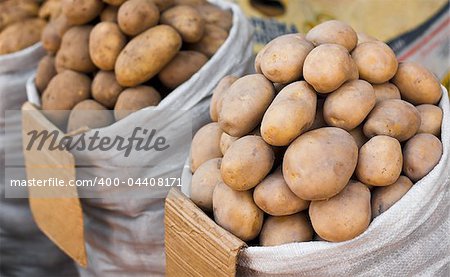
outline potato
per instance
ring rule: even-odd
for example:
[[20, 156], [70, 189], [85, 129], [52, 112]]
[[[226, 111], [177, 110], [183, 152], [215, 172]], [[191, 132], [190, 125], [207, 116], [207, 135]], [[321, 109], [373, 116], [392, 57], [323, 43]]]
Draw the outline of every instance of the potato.
[[191, 183], [191, 200], [199, 207], [203, 210], [207, 212], [213, 212], [213, 195], [214, 189], [218, 183], [222, 181], [220, 170], [221, 162], [222, 158], [215, 158], [210, 160], [209, 160], [200, 165], [193, 175]]
[[370, 138], [376, 135], [387, 135], [395, 138], [401, 142], [405, 141], [412, 137], [419, 129], [421, 122], [419, 111], [414, 106], [407, 102], [399, 99], [392, 99], [390, 100], [386, 100], [378, 103], [368, 116], [363, 128], [364, 134], [369, 138]]
[[361, 32], [357, 32], [358, 43], [357, 43], [358, 45], [365, 42], [376, 41], [377, 41], [377, 39], [365, 33]]
[[204, 54], [210, 58], [215, 54], [226, 40], [228, 36], [227, 32], [221, 28], [215, 25], [211, 24], [205, 24], [204, 31], [204, 35], [198, 42], [194, 43], [187, 44], [187, 49], [200, 52]]
[[83, 127], [87, 127], [91, 129], [100, 128], [108, 126], [114, 123], [114, 117], [111, 111], [108, 111], [105, 107], [93, 100], [84, 100], [73, 107], [69, 117], [68, 123], [67, 132], [71, 132]]
[[400, 93], [398, 89], [394, 84], [387, 82], [386, 83], [380, 84], [374, 84], [372, 85], [375, 93], [376, 98], [376, 102], [377, 104], [382, 101], [389, 99], [401, 99]]
[[175, 6], [176, 5], [189, 5], [193, 6], [200, 5], [207, 3], [207, 0], [173, 0]]
[[190, 6], [184, 5], [180, 5], [174, 7], [167, 10], [161, 14], [161, 24], [166, 24], [171, 26], [176, 29], [181, 36], [184, 42], [193, 43], [200, 41], [202, 39], [205, 29], [205, 24], [203, 19], [199, 12], [194, 8]]
[[262, 74], [261, 65], [261, 60], [264, 54], [266, 49], [267, 49], [267, 43], [257, 54], [255, 58], [254, 68], [256, 73], [261, 74]]
[[253, 194], [254, 201], [258, 207], [266, 213], [273, 216], [282, 216], [291, 215], [299, 212], [308, 209], [310, 202], [302, 199], [298, 197], [290, 190], [283, 177], [281, 169], [279, 168], [273, 173], [269, 175], [255, 187]]
[[309, 53], [304, 62], [303, 73], [304, 79], [313, 86], [316, 91], [322, 93], [330, 93], [338, 88], [347, 81], [358, 79], [358, 69], [347, 50], [343, 46], [332, 44], [324, 44], [315, 48]]
[[170, 89], [174, 89], [189, 79], [203, 67], [203, 65], [207, 63], [208, 59], [205, 55], [199, 52], [191, 51], [181, 51], [159, 72], [158, 77], [162, 84]]
[[268, 43], [261, 57], [259, 57], [260, 68], [263, 74], [272, 82], [285, 84], [290, 83], [299, 79], [303, 76], [303, 66], [305, 59], [308, 54], [315, 46], [300, 35], [296, 34], [288, 34], [276, 38]]
[[55, 59], [54, 57], [50, 55], [45, 55], [40, 61], [38, 65], [36, 73], [35, 82], [36, 87], [40, 93], [43, 93], [51, 79], [57, 74], [55, 67]]
[[198, 130], [192, 139], [192, 143], [190, 153], [190, 163], [191, 171], [195, 173], [195, 172], [200, 165], [209, 160], [216, 158], [221, 158], [222, 154], [220, 150], [220, 138], [223, 132], [222, 131], [217, 123], [209, 123]]
[[122, 119], [134, 112], [150, 106], [157, 106], [161, 100], [161, 95], [153, 87], [141, 85], [136, 87], [128, 88], [122, 91], [118, 97], [114, 109], [114, 114], [117, 121]]
[[38, 13], [39, 18], [46, 19], [50, 19], [50, 20], [54, 19], [61, 14], [61, 1], [59, 0], [46, 0], [48, 1], [43, 2], [39, 10], [39, 15]]
[[80, 72], [87, 73], [95, 71], [96, 67], [92, 61], [89, 52], [89, 39], [92, 28], [92, 26], [87, 25], [85, 26], [76, 26], [71, 28], [63, 35], [61, 45], [59, 50], [56, 55], [56, 64], [61, 66], [65, 68]]
[[419, 112], [421, 119], [421, 124], [418, 130], [418, 133], [429, 133], [439, 137], [441, 130], [441, 126], [443, 118], [443, 112], [441, 108], [437, 106], [428, 104], [423, 104], [416, 107]]
[[160, 17], [159, 8], [150, 0], [129, 0], [120, 6], [117, 17], [119, 26], [122, 31], [126, 34], [131, 36], [135, 36], [154, 26], [158, 24]]
[[310, 128], [313, 122], [316, 111], [317, 97], [315, 92], [309, 84], [304, 81], [297, 81], [287, 86], [279, 92], [264, 114], [261, 125], [261, 136], [268, 144], [276, 146], [284, 146], [288, 145], [301, 134]]
[[326, 127], [307, 132], [296, 139], [288, 148], [284, 156], [283, 165], [283, 175], [290, 189], [299, 197], [305, 200], [318, 200], [327, 199], [339, 193], [347, 184], [355, 169], [358, 158], [358, 149], [356, 143], [350, 134], [342, 129], [333, 127]]
[[217, 224], [244, 241], [249, 241], [257, 237], [262, 227], [263, 221], [263, 213], [254, 203], [251, 191], [234, 191], [225, 184], [221, 182], [216, 185], [213, 195], [213, 204], [214, 218]]
[[422, 133], [414, 136], [406, 143], [403, 149], [403, 158], [404, 156], [403, 171], [406, 176], [410, 178], [413, 182], [416, 182], [428, 174], [438, 163], [443, 153], [443, 147], [441, 141], [432, 134]]
[[406, 194], [413, 185], [413, 184], [409, 178], [405, 176], [400, 176], [395, 183], [388, 186], [382, 187], [377, 187], [373, 190], [371, 202], [372, 212], [372, 218], [376, 217], [387, 210], [391, 207]]
[[120, 85], [125, 86], [135, 86], [148, 80], [154, 76], [175, 57], [181, 47], [182, 41], [180, 35], [171, 26], [161, 25], [152, 28], [135, 37], [129, 42], [118, 56], [115, 66], [116, 77]]
[[123, 91], [123, 87], [120, 86], [117, 82], [114, 72], [110, 71], [99, 71], [95, 76], [92, 83], [92, 96], [95, 100], [109, 109], [113, 109], [116, 104], [119, 94]]
[[227, 134], [228, 133], [223, 132], [220, 139], [220, 148], [222, 155], [224, 155], [231, 145], [234, 142], [239, 139], [238, 137], [234, 137]]
[[104, 9], [100, 15], [100, 20], [103, 22], [112, 22], [117, 23], [118, 21], [118, 7], [116, 6], [109, 5]]
[[368, 140], [368, 139], [364, 134], [363, 130], [362, 125], [359, 126], [349, 131], [350, 135], [352, 136], [356, 143], [359, 150]]
[[274, 97], [274, 88], [271, 82], [266, 79], [262, 74], [251, 74], [238, 79], [228, 88], [226, 94], [223, 98], [218, 121], [222, 130], [232, 136], [239, 137], [246, 135], [258, 126], [261, 121], [266, 110], [268, 108]]
[[270, 216], [265, 220], [261, 231], [260, 238], [260, 246], [273, 246], [296, 242], [302, 242], [311, 241], [313, 237], [314, 232], [310, 222], [305, 212], [284, 216]]
[[152, 0], [152, 1], [158, 8], [160, 12], [164, 11], [169, 8], [173, 6], [175, 3], [175, 1], [173, 0]]
[[356, 181], [350, 180], [348, 185], [337, 195], [327, 200], [315, 201], [311, 202], [309, 212], [311, 222], [315, 232], [322, 238], [328, 241], [335, 242], [339, 242], [352, 239], [363, 233], [368, 228], [371, 218], [371, 195], [369, 189], [363, 184]]
[[67, 30], [73, 26], [67, 22], [67, 18], [62, 14], [61, 14], [46, 25], [42, 32], [41, 41], [45, 50], [50, 53], [55, 53], [59, 50], [61, 43], [62, 37]]
[[210, 116], [212, 121], [217, 122], [221, 107], [224, 95], [225, 95], [227, 90], [227, 89], [239, 78], [231, 75], [229, 75], [222, 78], [213, 91], [210, 107]]
[[219, 27], [220, 27], [228, 32], [231, 28], [233, 23], [233, 16], [231, 12], [227, 10], [223, 10], [220, 8], [212, 4], [207, 3], [203, 4], [194, 6], [195, 8], [200, 14], [206, 23], [214, 24], [215, 25]]
[[[239, 191], [248, 190], [256, 186], [265, 178], [272, 168], [275, 157], [272, 149], [260, 136], [248, 135], [250, 136], [245, 136], [235, 141], [226, 152], [222, 159], [221, 170], [223, 182], [233, 189]], [[256, 164], [255, 161], [259, 161]]]
[[115, 6], [119, 6], [123, 4], [123, 3], [127, 1], [128, 0], [104, 0], [102, 1], [110, 5]]
[[358, 68], [360, 78], [374, 84], [381, 84], [390, 80], [395, 74], [398, 67], [398, 63], [395, 54], [389, 46], [383, 42], [379, 41], [372, 41], [359, 44], [353, 51], [351, 55]]
[[385, 186], [393, 184], [399, 177], [402, 169], [403, 158], [401, 146], [398, 140], [389, 136], [381, 135], [373, 137], [360, 148], [357, 167], [355, 172], [358, 179], [365, 184], [376, 186]]
[[323, 113], [324, 118], [328, 125], [342, 128], [349, 131], [355, 128], [363, 122], [363, 121], [374, 107], [376, 102], [376, 97], [372, 86], [367, 82], [363, 80], [354, 80], [345, 83], [335, 91], [328, 96], [324, 102]]
[[310, 130], [318, 129], [319, 128], [326, 127], [327, 125], [323, 116], [323, 107], [325, 100], [326, 99], [317, 99], [316, 114], [313, 122], [309, 129]]
[[39, 3], [34, 0], [2, 0], [0, 3], [0, 31], [8, 26], [17, 22], [23, 21], [29, 18], [37, 17], [39, 10]]
[[96, 18], [101, 12], [105, 4], [100, 0], [61, 0], [62, 13], [67, 17], [69, 24], [80, 25], [86, 24]]
[[311, 42], [316, 46], [324, 44], [337, 44], [342, 46], [346, 48], [349, 52], [353, 50], [357, 44], [358, 40], [357, 34], [352, 28], [352, 27], [345, 23], [337, 20], [331, 20], [322, 23], [316, 26], [309, 31], [306, 35], [306, 39]]
[[89, 41], [89, 53], [93, 63], [99, 68], [103, 70], [113, 70], [118, 56], [123, 48], [125, 47], [127, 40], [124, 34], [120, 31], [119, 27], [116, 23], [110, 22], [101, 22], [95, 26], [92, 30], [90, 34]]
[[441, 86], [436, 76], [420, 64], [413, 62], [401, 62], [395, 75], [392, 81], [398, 88], [401, 94], [401, 98], [415, 105], [426, 104], [434, 104], [438, 103], [442, 95]]
[[37, 18], [32, 19], [28, 19], [14, 23], [8, 26], [2, 31], [0, 33], [0, 55], [9, 54], [26, 48], [40, 41], [41, 34], [45, 26], [45, 21]]

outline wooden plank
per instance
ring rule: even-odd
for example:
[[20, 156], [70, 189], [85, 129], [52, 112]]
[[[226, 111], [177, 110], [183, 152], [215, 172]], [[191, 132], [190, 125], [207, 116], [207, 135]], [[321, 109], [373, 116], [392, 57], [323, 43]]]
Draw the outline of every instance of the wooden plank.
[[189, 199], [176, 189], [172, 189], [166, 199], [165, 210], [165, 237], [166, 259], [166, 276], [202, 276], [226, 277], [235, 276], [237, 263], [239, 254], [241, 248], [247, 246], [244, 242], [219, 226], [211, 219]]

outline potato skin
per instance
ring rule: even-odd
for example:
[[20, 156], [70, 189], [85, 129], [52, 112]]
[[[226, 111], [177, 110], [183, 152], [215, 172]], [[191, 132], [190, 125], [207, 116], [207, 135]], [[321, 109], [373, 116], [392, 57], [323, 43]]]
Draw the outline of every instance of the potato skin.
[[273, 216], [282, 216], [291, 215], [299, 212], [308, 209], [310, 202], [297, 197], [289, 188], [284, 179], [282, 174], [281, 167], [273, 173], [269, 175], [255, 187], [253, 194], [254, 201], [258, 207], [266, 213]]
[[395, 138], [401, 142], [410, 139], [418, 130], [421, 123], [420, 115], [418, 111], [414, 106], [407, 102], [399, 99], [390, 99], [378, 103], [368, 116], [363, 127], [364, 134], [369, 138], [370, 138], [376, 135], [387, 135]]
[[201, 40], [203, 36], [205, 28], [205, 23], [202, 17], [198, 11], [193, 7], [185, 5], [180, 5], [171, 8], [162, 13], [161, 18], [161, 23], [169, 25], [179, 32], [184, 42], [193, 43], [197, 42]]
[[114, 72], [110, 71], [99, 71], [95, 76], [92, 83], [92, 96], [95, 100], [109, 109], [113, 109], [117, 101], [119, 95], [124, 89], [117, 83]]
[[158, 7], [159, 11], [163, 12], [164, 11], [169, 8], [175, 5], [175, 1], [173, 0], [152, 0], [153, 3]]
[[11, 0], [7, 1], [0, 1], [0, 32], [5, 28], [10, 25], [14, 24], [14, 23], [23, 21], [30, 18], [37, 16], [39, 11], [39, 5], [36, 1], [24, 0]]
[[416, 182], [428, 174], [439, 162], [443, 152], [443, 147], [441, 141], [432, 134], [422, 133], [416, 135], [407, 141], [403, 149], [403, 158], [404, 156], [403, 170], [404, 174], [414, 182]]
[[199, 207], [204, 211], [209, 212], [213, 212], [213, 202], [212, 204], [214, 188], [217, 184], [222, 181], [220, 170], [221, 162], [222, 158], [214, 158], [203, 163], [195, 172], [192, 177], [191, 186], [191, 200]]
[[113, 70], [118, 56], [123, 48], [125, 47], [127, 40], [120, 30], [117, 24], [112, 22], [101, 22], [95, 26], [92, 30], [90, 34], [89, 43], [89, 53], [93, 63], [99, 68], [103, 70]]
[[144, 32], [132, 39], [124, 48], [118, 57], [115, 66], [115, 73], [119, 84], [123, 86], [135, 86], [148, 80], [154, 76], [175, 57], [181, 47], [182, 40], [179, 34], [172, 27], [165, 25], [159, 25]]
[[217, 158], [221, 158], [222, 154], [220, 150], [220, 138], [223, 132], [222, 131], [217, 123], [209, 123], [198, 130], [194, 136], [192, 141], [190, 153], [190, 166], [193, 173], [205, 162], [212, 159]]
[[68, 23], [67, 18], [62, 14], [61, 14], [46, 25], [42, 32], [41, 41], [45, 50], [49, 53], [56, 53], [59, 49], [61, 44], [62, 38], [64, 34], [72, 25]]
[[207, 63], [208, 59], [205, 55], [199, 52], [191, 51], [181, 51], [159, 72], [158, 77], [163, 85], [171, 89], [174, 89], [189, 79], [203, 67], [203, 65]]
[[372, 195], [371, 203], [372, 211], [372, 218], [376, 217], [387, 210], [391, 207], [406, 194], [413, 185], [413, 184], [409, 178], [405, 176], [400, 176], [395, 183], [388, 186], [382, 187], [377, 187], [373, 190]]
[[40, 93], [43, 93], [51, 79], [57, 74], [55, 67], [55, 59], [54, 57], [50, 55], [45, 55], [40, 61], [37, 68], [35, 80], [35, 84], [37, 88]]
[[368, 138], [364, 135], [362, 127], [362, 125], [359, 126], [349, 131], [349, 134], [354, 138], [359, 150], [368, 140]]
[[71, 132], [83, 127], [87, 127], [91, 129], [100, 128], [108, 126], [114, 123], [114, 117], [110, 110], [109, 112], [105, 107], [93, 100], [88, 99], [80, 102], [74, 106], [71, 112], [69, 117], [68, 122], [67, 132]]
[[114, 109], [114, 114], [117, 121], [122, 119], [134, 112], [150, 106], [157, 106], [161, 100], [161, 95], [153, 87], [147, 86], [138, 86], [136, 87], [128, 88], [122, 91], [117, 99]]
[[329, 93], [335, 90], [348, 80], [358, 79], [358, 72], [357, 67], [347, 50], [342, 46], [334, 44], [322, 44], [312, 50], [305, 59], [303, 70], [304, 79], [313, 86], [316, 91], [322, 93]]
[[115, 6], [119, 6], [123, 4], [123, 3], [127, 1], [128, 0], [104, 0], [102, 1], [110, 5]]
[[306, 39], [311, 42], [316, 46], [324, 44], [336, 44], [341, 45], [346, 48], [349, 52], [353, 50], [357, 44], [358, 38], [356, 32], [347, 24], [341, 21], [335, 20], [331, 20], [322, 23], [316, 26], [309, 31], [306, 35]]
[[130, 36], [135, 36], [156, 25], [157, 25], [160, 18], [159, 8], [150, 0], [128, 0], [120, 6], [119, 10], [117, 15], [118, 25], [122, 31], [126, 34]]
[[316, 113], [317, 97], [315, 92], [311, 86], [305, 81], [297, 81], [283, 88], [277, 95], [264, 114], [261, 125], [261, 136], [268, 144], [276, 146], [284, 146], [288, 145], [296, 138], [311, 127]]
[[[235, 141], [226, 152], [222, 160], [221, 169], [221, 173], [224, 183], [234, 190], [241, 191], [248, 190], [256, 186], [265, 178], [272, 168], [275, 158], [272, 148], [259, 136], [249, 135], [250, 136], [245, 136]], [[256, 164], [255, 161], [259, 161]]]
[[251, 132], [260, 123], [267, 108], [268, 108], [274, 97], [274, 88], [271, 82], [266, 79], [262, 74], [251, 74], [238, 79], [228, 88], [226, 93], [223, 98], [218, 121], [222, 130], [232, 136], [241, 137]]
[[391, 82], [392, 82], [397, 86], [400, 91], [402, 99], [403, 99], [415, 105], [426, 104], [434, 104], [438, 103], [442, 95], [441, 85], [435, 75], [423, 66], [414, 62], [400, 62], [397, 72]]
[[363, 184], [356, 181], [350, 180], [348, 185], [337, 195], [327, 200], [315, 201], [311, 202], [309, 212], [312, 225], [316, 233], [322, 238], [328, 241], [335, 242], [339, 242], [353, 239], [362, 233], [368, 228], [371, 218], [371, 202], [370, 204], [371, 195], [369, 189]]
[[217, 122], [221, 108], [224, 95], [225, 95], [227, 90], [238, 78], [238, 77], [230, 75], [223, 77], [219, 82], [213, 91], [210, 107], [210, 116], [212, 121]]
[[213, 195], [213, 209], [215, 222], [226, 230], [244, 241], [249, 241], [257, 237], [262, 227], [263, 221], [263, 213], [254, 202], [251, 191], [236, 191], [230, 188], [225, 184], [221, 182], [216, 185]]
[[261, 231], [260, 238], [260, 246], [273, 246], [296, 242], [302, 242], [311, 241], [313, 237], [314, 232], [310, 222], [305, 212], [300, 213], [286, 216], [270, 216], [265, 220]]
[[313, 123], [312, 124], [309, 129], [309, 130], [313, 130], [327, 126], [327, 124], [324, 119], [323, 114], [323, 107], [325, 100], [325, 99], [318, 98], [317, 101], [316, 112]]
[[421, 124], [419, 128], [418, 133], [429, 133], [438, 137], [441, 132], [441, 126], [443, 118], [443, 112], [441, 108], [437, 106], [428, 104], [423, 104], [416, 107], [419, 112], [421, 119]]
[[228, 37], [228, 33], [224, 30], [216, 25], [210, 24], [205, 24], [203, 37], [199, 41], [192, 43], [186, 45], [187, 49], [200, 52], [204, 54], [210, 59], [219, 49], [224, 43]]
[[401, 174], [403, 159], [401, 146], [398, 140], [389, 136], [379, 135], [372, 138], [360, 148], [357, 167], [355, 172], [358, 179], [365, 184], [375, 186], [385, 186], [393, 184]]
[[220, 139], [220, 149], [222, 154], [224, 155], [225, 153], [231, 145], [234, 142], [239, 139], [238, 137], [234, 137], [227, 134], [228, 133], [223, 132]]
[[26, 48], [36, 43], [40, 40], [41, 34], [45, 26], [45, 21], [37, 18], [28, 19], [14, 23], [8, 26], [0, 32], [0, 55], [9, 54]]
[[223, 10], [217, 6], [207, 3], [203, 4], [193, 6], [200, 14], [206, 23], [213, 24], [227, 31], [231, 29], [233, 22], [233, 16], [231, 12], [227, 10]]
[[400, 92], [397, 87], [393, 84], [388, 82], [381, 84], [374, 84], [372, 85], [375, 93], [376, 98], [376, 102], [377, 104], [382, 101], [389, 99], [401, 99]]
[[318, 200], [327, 199], [339, 193], [347, 184], [355, 169], [358, 158], [358, 149], [356, 143], [350, 134], [343, 129], [332, 127], [326, 127], [307, 132], [292, 142], [286, 151], [283, 162], [283, 175], [290, 189], [299, 197], [305, 200]]
[[75, 25], [82, 25], [87, 23], [91, 21], [97, 17], [101, 12], [103, 8], [104, 4], [101, 0], [61, 0], [62, 13], [66, 16], [69, 23]]
[[298, 34], [288, 34], [276, 38], [268, 43], [262, 55], [258, 60], [262, 74], [263, 74], [272, 82], [285, 84], [290, 83], [299, 79], [303, 76], [303, 65], [307, 55], [315, 46]]
[[351, 55], [358, 68], [360, 78], [374, 84], [381, 84], [390, 80], [395, 74], [398, 67], [398, 63], [395, 54], [389, 46], [383, 42], [379, 41], [371, 41], [369, 42], [361, 43], [352, 51]]
[[118, 7], [116, 6], [109, 5], [101, 12], [100, 16], [100, 20], [103, 22], [110, 22], [117, 23], [118, 21]]
[[324, 118], [328, 125], [342, 128], [349, 131], [357, 127], [368, 115], [375, 105], [376, 99], [373, 87], [367, 82], [363, 80], [354, 80], [345, 83], [335, 91], [328, 96], [324, 102], [323, 113]]

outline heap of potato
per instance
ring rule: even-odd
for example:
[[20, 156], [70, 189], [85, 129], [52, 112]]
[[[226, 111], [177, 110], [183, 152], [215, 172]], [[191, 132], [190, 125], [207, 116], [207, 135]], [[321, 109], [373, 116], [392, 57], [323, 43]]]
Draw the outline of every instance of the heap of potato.
[[441, 87], [436, 77], [424, 67], [414, 62], [398, 62], [394, 53], [386, 44], [363, 34], [358, 35], [349, 25], [339, 21], [327, 21], [311, 29], [306, 35], [292, 34], [281, 36], [271, 41], [258, 53], [255, 63], [256, 73], [239, 78], [227, 76], [219, 83], [214, 92], [210, 108], [212, 122], [201, 128], [194, 136], [191, 149], [191, 169], [193, 173], [190, 198], [204, 211], [211, 212], [219, 225], [245, 241], [251, 241], [259, 237], [260, 245], [267, 246], [315, 239], [336, 242], [352, 239], [365, 231], [373, 218], [387, 210], [397, 201], [419, 180], [429, 173], [439, 161], [443, 150], [439, 136], [444, 113], [437, 105], [441, 97]]
[[[194, 75], [223, 44], [232, 25], [232, 14], [202, 0], [60, 0], [59, 11], [45, 28], [42, 35], [42, 43], [48, 54], [39, 64], [35, 81], [36, 86], [42, 95], [42, 108], [47, 116], [60, 127], [70, 132], [84, 126], [92, 128], [104, 127], [142, 108], [158, 105], [162, 97]], [[104, 116], [93, 117], [91, 113], [84, 113], [85, 110], [100, 111]], [[105, 111], [114, 108], [114, 115]], [[73, 112], [56, 112], [69, 110]]]

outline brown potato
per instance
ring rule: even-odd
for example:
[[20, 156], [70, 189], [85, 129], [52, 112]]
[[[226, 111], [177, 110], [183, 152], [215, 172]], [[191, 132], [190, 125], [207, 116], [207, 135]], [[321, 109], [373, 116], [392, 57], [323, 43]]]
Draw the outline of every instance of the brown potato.
[[409, 178], [405, 176], [400, 176], [395, 183], [388, 186], [382, 187], [377, 187], [373, 190], [372, 195], [371, 203], [372, 211], [372, 219], [378, 216], [387, 210], [391, 207], [406, 194], [413, 185], [413, 184]]
[[350, 180], [348, 185], [337, 195], [327, 200], [315, 201], [311, 202], [309, 212], [311, 222], [315, 232], [322, 238], [328, 241], [335, 242], [339, 242], [352, 239], [363, 233], [368, 228], [371, 218], [371, 195], [369, 189], [363, 184], [356, 181]]
[[33, 19], [28, 19], [14, 23], [8, 26], [2, 31], [0, 33], [0, 55], [9, 54], [26, 48], [40, 41], [41, 34], [45, 26], [45, 21], [41, 19], [35, 18], [31, 18]]
[[222, 154], [220, 150], [220, 138], [223, 132], [222, 131], [217, 123], [209, 123], [198, 130], [192, 139], [192, 143], [190, 153], [190, 163], [191, 171], [195, 172], [200, 165], [209, 160], [216, 158], [221, 158]]
[[97, 17], [101, 12], [103, 10], [104, 4], [101, 0], [61, 0], [62, 13], [66, 16], [69, 23], [76, 25], [82, 25], [87, 23], [91, 21]]
[[368, 116], [363, 128], [364, 134], [369, 138], [370, 138], [376, 135], [385, 135], [393, 137], [402, 142], [412, 137], [419, 129], [421, 122], [419, 111], [414, 106], [407, 102], [399, 99], [390, 99], [378, 103]]
[[42, 32], [41, 41], [45, 50], [50, 53], [55, 53], [59, 50], [61, 43], [62, 38], [64, 34], [72, 25], [68, 23], [67, 18], [62, 14], [61, 14], [46, 25]]
[[339, 193], [347, 184], [355, 169], [358, 158], [358, 149], [356, 143], [350, 134], [343, 129], [332, 127], [326, 127], [307, 132], [296, 139], [288, 148], [284, 156], [283, 165], [283, 175], [290, 189], [299, 197], [306, 200], [318, 200], [327, 199]]
[[182, 41], [180, 35], [172, 27], [165, 25], [160, 25], [149, 29], [131, 40], [125, 47], [119, 55], [115, 65], [115, 73], [119, 84], [123, 86], [135, 86], [144, 82], [152, 78], [173, 59], [181, 47]]
[[193, 6], [200, 5], [207, 3], [207, 0], [174, 0], [174, 5], [189, 5]]
[[410, 178], [413, 182], [416, 182], [425, 176], [438, 164], [443, 153], [443, 147], [441, 141], [432, 134], [422, 133], [414, 136], [406, 143], [403, 149], [403, 158], [404, 156], [403, 171], [406, 176]]
[[261, 60], [267, 47], [267, 43], [257, 54], [255, 58], [255, 62], [254, 67], [256, 73], [261, 74], [262, 74], [261, 65]]
[[128, 0], [104, 0], [102, 1], [110, 5], [115, 6], [119, 6], [123, 4], [123, 3], [127, 1]]
[[99, 71], [95, 76], [92, 83], [92, 96], [95, 100], [109, 109], [113, 109], [116, 104], [119, 94], [123, 91], [123, 87], [120, 86], [116, 80], [114, 72], [110, 71]]
[[423, 66], [414, 62], [400, 62], [397, 72], [392, 80], [393, 83], [397, 86], [400, 91], [402, 99], [403, 99], [415, 105], [426, 104], [435, 104], [439, 102], [442, 94], [441, 86], [436, 76]]
[[158, 8], [160, 12], [162, 12], [171, 7], [175, 5], [175, 1], [173, 0], [152, 0], [152, 1]]
[[215, 54], [224, 43], [228, 37], [228, 33], [224, 30], [216, 25], [210, 24], [205, 24], [204, 31], [204, 35], [198, 42], [194, 43], [187, 44], [187, 49], [200, 52], [211, 58]]
[[269, 175], [255, 187], [253, 194], [254, 201], [258, 207], [266, 213], [273, 216], [280, 216], [291, 215], [299, 212], [308, 209], [310, 202], [297, 197], [289, 188], [284, 179], [282, 174], [281, 167], [273, 173]]
[[54, 57], [50, 55], [45, 55], [40, 61], [38, 65], [36, 73], [35, 82], [36, 87], [40, 93], [43, 93], [50, 81], [57, 73], [55, 67], [55, 59]]
[[23, 21], [29, 18], [37, 17], [39, 10], [39, 2], [32, 0], [2, 0], [0, 3], [0, 32], [5, 28], [10, 25], [14, 24], [14, 23]]
[[271, 82], [266, 79], [262, 74], [251, 74], [238, 79], [228, 88], [226, 93], [223, 98], [218, 121], [222, 130], [232, 136], [241, 137], [251, 132], [261, 121], [266, 110], [274, 98], [274, 88]]
[[122, 91], [118, 97], [114, 109], [114, 114], [117, 121], [122, 119], [134, 112], [150, 106], [157, 106], [161, 100], [161, 95], [153, 87], [147, 86], [138, 86], [136, 87], [128, 88]]
[[126, 34], [131, 36], [135, 36], [154, 26], [158, 24], [160, 17], [159, 8], [150, 0], [129, 0], [120, 6], [117, 16], [118, 25], [122, 31]]
[[296, 138], [304, 132], [309, 129], [313, 122], [316, 111], [317, 97], [315, 92], [309, 84], [304, 81], [297, 81], [287, 86], [279, 92], [264, 114], [261, 125], [261, 135], [264, 140], [271, 145], [278, 146], [284, 146], [288, 145]]
[[124, 34], [120, 31], [119, 27], [116, 23], [110, 22], [101, 22], [95, 26], [92, 30], [90, 34], [89, 43], [89, 51], [90, 57], [93, 63], [99, 68], [103, 70], [113, 70], [118, 56], [123, 48], [125, 47], [127, 40]]
[[352, 27], [345, 23], [337, 20], [331, 20], [322, 23], [316, 26], [309, 31], [306, 35], [306, 39], [312, 42], [316, 46], [324, 44], [336, 44], [341, 45], [346, 48], [349, 52], [353, 50], [357, 44], [358, 40], [357, 34], [352, 28]]
[[[226, 152], [222, 160], [221, 171], [223, 182], [233, 189], [239, 191], [248, 190], [256, 186], [265, 178], [272, 168], [275, 159], [273, 150], [261, 137], [250, 135], [249, 136], [245, 136], [235, 141]], [[255, 161], [259, 161], [256, 164]]]
[[265, 220], [261, 231], [260, 238], [260, 246], [273, 246], [296, 242], [302, 242], [311, 241], [313, 237], [314, 232], [306, 213], [302, 212], [296, 214], [284, 216], [270, 216]]
[[238, 78], [238, 77], [230, 75], [229, 75], [222, 78], [213, 91], [210, 107], [210, 116], [212, 121], [217, 122], [218, 120], [224, 95], [225, 95], [227, 90]]
[[279, 36], [267, 44], [262, 55], [258, 60], [261, 71], [270, 81], [283, 84], [290, 83], [299, 79], [303, 76], [303, 66], [305, 59], [308, 54], [315, 46], [300, 35], [296, 34], [289, 34], [287, 35]]
[[382, 101], [389, 99], [401, 99], [400, 92], [396, 86], [393, 84], [388, 82], [386, 83], [380, 84], [376, 84], [372, 85], [375, 93], [376, 98], [376, 102], [377, 104]]
[[203, 67], [203, 65], [207, 63], [208, 59], [205, 55], [199, 52], [191, 51], [181, 51], [159, 72], [158, 77], [162, 84], [170, 89], [174, 89], [189, 79]]
[[221, 162], [222, 158], [215, 158], [210, 160], [209, 160], [200, 165], [193, 175], [191, 183], [191, 200], [199, 207], [203, 210], [209, 212], [213, 212], [213, 195], [214, 189], [218, 183], [222, 182], [220, 170]]
[[262, 227], [263, 221], [263, 213], [254, 202], [251, 191], [236, 191], [230, 188], [225, 183], [220, 183], [215, 186], [213, 197], [213, 204], [214, 218], [217, 224], [244, 241], [249, 241], [257, 237]]
[[363, 80], [353, 80], [344, 84], [326, 98], [323, 109], [323, 116], [328, 125], [342, 128], [349, 131], [355, 128], [363, 122], [363, 121], [374, 107], [375, 106], [376, 98], [373, 88], [369, 83]]
[[313, 86], [316, 91], [322, 93], [329, 93], [335, 90], [348, 80], [353, 80], [358, 79], [358, 69], [347, 50], [342, 46], [334, 44], [322, 44], [311, 51], [306, 58], [304, 63], [303, 72], [304, 79]]
[[105, 107], [93, 100], [88, 99], [81, 102], [74, 106], [71, 112], [69, 117], [68, 122], [67, 132], [71, 132], [79, 129], [83, 127], [86, 127], [90, 129], [100, 128], [108, 126], [114, 123], [114, 117], [111, 111], [108, 111]]
[[61, 14], [61, 1], [59, 0], [48, 0], [44, 2], [43, 2], [40, 8], [39, 9], [39, 15], [38, 13], [39, 18], [45, 19], [49, 19], [51, 20], [55, 18]]
[[212, 4], [206, 3], [204, 4], [194, 6], [196, 9], [200, 14], [206, 23], [208, 23], [213, 24], [222, 28], [228, 32], [231, 28], [233, 23], [233, 16], [231, 12], [227, 10], [223, 10], [220, 8]]
[[360, 78], [374, 84], [381, 84], [390, 80], [395, 74], [398, 67], [398, 63], [395, 54], [389, 46], [383, 42], [379, 41], [370, 41], [372, 42], [361, 43], [353, 50], [351, 55], [358, 68]]
[[102, 12], [100, 15], [100, 20], [103, 22], [112, 22], [117, 23], [118, 21], [118, 6], [116, 6], [108, 5]]
[[171, 26], [177, 30], [180, 34], [184, 42], [193, 43], [200, 41], [202, 39], [205, 29], [205, 24], [203, 19], [199, 12], [193, 7], [185, 5], [180, 5], [169, 9], [164, 12], [161, 16], [161, 24], [166, 24]]
[[358, 179], [365, 184], [376, 186], [385, 186], [393, 184], [397, 180], [401, 173], [403, 160], [402, 151], [399, 141], [391, 137], [383, 135], [379, 135], [372, 138], [360, 148], [358, 162], [355, 173]]
[[423, 104], [416, 107], [419, 112], [421, 119], [421, 124], [418, 130], [418, 133], [429, 133], [434, 135], [437, 137], [441, 134], [441, 126], [443, 118], [443, 112], [441, 108], [437, 106], [429, 104]]
[[224, 155], [227, 150], [228, 150], [232, 143], [239, 139], [238, 137], [234, 137], [227, 134], [228, 133], [223, 132], [220, 139], [220, 149], [222, 154]]
[[358, 45], [365, 42], [373, 41], [377, 41], [377, 39], [365, 33], [361, 32], [357, 32], [358, 41]]
[[317, 100], [317, 104], [315, 117], [313, 122], [309, 130], [314, 130], [319, 128], [326, 127], [327, 125], [323, 116], [323, 107], [325, 100], [326, 99], [322, 99], [318, 98]]
[[359, 126], [349, 131], [350, 135], [354, 138], [359, 150], [368, 140], [368, 139], [364, 134], [363, 130], [362, 125]]

